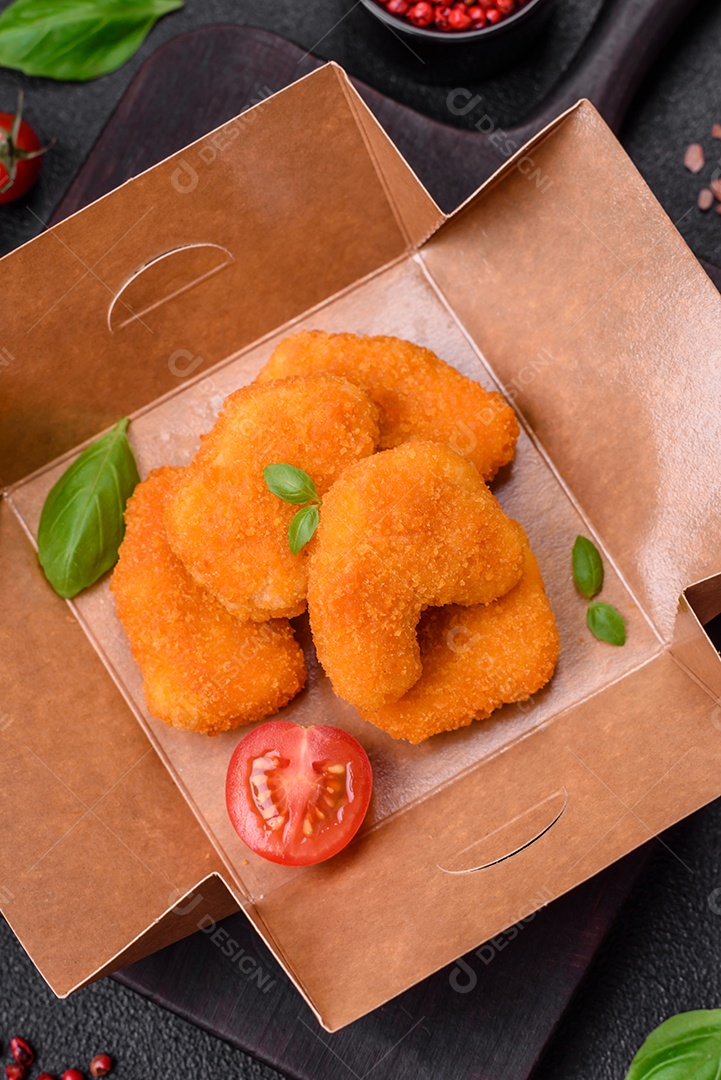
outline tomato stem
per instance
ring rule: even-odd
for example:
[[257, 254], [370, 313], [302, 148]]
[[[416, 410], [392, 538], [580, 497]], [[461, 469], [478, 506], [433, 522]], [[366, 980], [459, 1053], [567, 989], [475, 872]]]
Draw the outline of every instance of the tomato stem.
[[18, 161], [31, 160], [45, 154], [55, 142], [54, 137], [46, 146], [36, 150], [25, 150], [17, 146], [22, 120], [24, 97], [23, 91], [19, 90], [16, 110], [10, 130], [0, 128], [0, 167], [6, 171], [8, 179], [0, 188], [0, 194], [4, 193], [12, 187], [16, 179]]

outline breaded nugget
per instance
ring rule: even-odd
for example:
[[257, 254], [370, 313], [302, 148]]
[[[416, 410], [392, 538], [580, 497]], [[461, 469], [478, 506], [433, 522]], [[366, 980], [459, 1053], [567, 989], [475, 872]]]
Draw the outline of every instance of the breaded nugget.
[[559, 638], [536, 559], [526, 545], [524, 572], [518, 584], [504, 596], [485, 606], [432, 608], [423, 615], [418, 629], [423, 675], [400, 700], [375, 712], [365, 712], [364, 717], [396, 738], [418, 743], [435, 734], [469, 725], [474, 719], [484, 719], [503, 704], [524, 700], [544, 686], [553, 675], [559, 652]]
[[165, 519], [169, 543], [195, 580], [210, 590], [233, 614], [257, 621], [298, 615], [305, 609], [307, 585], [307, 548], [293, 556], [288, 543], [288, 526], [298, 507], [282, 501], [268, 490], [263, 475], [264, 466], [284, 462], [307, 471], [322, 496], [348, 465], [373, 453], [378, 441], [378, 410], [365, 392], [344, 379], [329, 375], [316, 375], [245, 387], [230, 395], [169, 503]]
[[389, 336], [359, 336], [351, 334], [330, 334], [319, 331], [302, 331], [280, 342], [256, 380], [262, 382], [293, 375], [327, 371], [346, 377], [367, 391], [381, 409], [381, 448], [393, 447], [413, 439], [443, 442], [475, 464], [484, 479], [491, 480], [500, 467], [512, 460], [519, 431], [514, 411], [499, 393], [486, 391], [479, 383], [464, 376], [429, 350], [407, 341]]
[[144, 692], [150, 713], [175, 728], [212, 733], [234, 728], [275, 713], [303, 687], [306, 677], [304, 657], [287, 620], [278, 620], [261, 625], [242, 622], [227, 611], [212, 595], [194, 582], [170, 548], [165, 537], [164, 514], [167, 501], [181, 479], [183, 470], [166, 467], [154, 471], [137, 487], [126, 508], [126, 531], [111, 582], [117, 611], [144, 679]]
[[324, 499], [315, 549], [311, 555], [308, 596], [311, 627], [319, 659], [338, 694], [361, 710], [370, 711], [399, 699], [422, 675], [416, 628], [422, 610], [431, 605], [487, 603], [509, 591], [518, 581], [522, 572], [523, 550], [521, 529], [505, 515], [473, 465], [442, 444], [411, 442], [368, 458], [346, 470]]

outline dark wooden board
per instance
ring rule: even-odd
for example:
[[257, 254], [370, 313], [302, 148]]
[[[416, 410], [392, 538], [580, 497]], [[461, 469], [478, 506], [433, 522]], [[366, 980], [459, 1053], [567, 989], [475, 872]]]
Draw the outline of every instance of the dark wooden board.
[[[526, 1080], [648, 856], [648, 847], [628, 857], [542, 911], [513, 934], [502, 935], [495, 948], [467, 956], [457, 984], [476, 982], [465, 994], [451, 987], [453, 965], [340, 1033], [329, 1037], [322, 1029], [241, 914], [225, 921], [222, 930], [239, 944], [227, 951], [203, 931], [146, 959], [116, 976], [120, 981], [301, 1080], [365, 1077], [424, 1080], [443, 1076], [473, 1080]], [[59, 220], [237, 114], [250, 104], [313, 70], [321, 62], [273, 34], [241, 27], [209, 27], [178, 37], [156, 52], [138, 73], [53, 218]], [[693, 6], [692, 0], [609, 0], [583, 49], [552, 96], [510, 135], [519, 145], [580, 96], [589, 96], [617, 129], [643, 73], [680, 20]], [[497, 150], [482, 134], [446, 127], [357, 83], [366, 101], [444, 210], [452, 209], [502, 163]], [[242, 949], [273, 979], [264, 993], [226, 952]], [[519, 897], [519, 915], [533, 897]]]
[[[347, 1080], [369, 1076], [374, 1080], [526, 1080], [647, 859], [653, 841], [484, 946], [465, 957], [460, 965], [450, 965], [364, 1018], [332, 1035], [324, 1031], [242, 914], [225, 919], [215, 942], [213, 925], [117, 974], [119, 981], [270, 1064], [295, 1080]], [[237, 956], [243, 948], [243, 966], [249, 967], [248, 954], [261, 971], [260, 980], [270, 973], [274, 982], [263, 991], [224, 950]], [[523, 916], [543, 892], [537, 889], [518, 897], [518, 914]], [[323, 919], [323, 904], [319, 896], [318, 918]], [[383, 953], [377, 954], [377, 964], [386, 962]]]
[[[158, 50], [136, 75], [87, 161], [52, 218], [56, 222], [239, 113], [243, 109], [317, 68], [323, 62], [273, 33], [246, 27], [214, 26], [182, 34]], [[491, 132], [462, 130], [434, 121], [354, 80], [359, 92], [441, 207], [450, 212], [503, 163], [503, 146], [521, 145], [582, 96], [589, 96], [614, 130], [618, 130], [642, 76], [683, 17], [689, 15], [697, 0], [607, 0], [587, 41], [557, 87], [522, 124], [504, 131], [502, 140], [490, 139]], [[481, 104], [476, 106], [480, 122], [485, 118]]]

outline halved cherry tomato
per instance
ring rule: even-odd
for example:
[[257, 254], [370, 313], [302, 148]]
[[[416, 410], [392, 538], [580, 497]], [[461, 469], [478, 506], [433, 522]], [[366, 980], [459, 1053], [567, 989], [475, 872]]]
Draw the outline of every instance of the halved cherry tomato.
[[252, 851], [273, 862], [297, 866], [315, 864], [333, 856], [350, 842], [365, 817], [372, 791], [372, 770], [365, 750], [354, 738], [342, 730], [329, 726], [302, 727], [287, 721], [271, 721], [257, 727], [240, 741], [230, 761], [226, 785], [226, 803], [231, 822], [241, 838]]

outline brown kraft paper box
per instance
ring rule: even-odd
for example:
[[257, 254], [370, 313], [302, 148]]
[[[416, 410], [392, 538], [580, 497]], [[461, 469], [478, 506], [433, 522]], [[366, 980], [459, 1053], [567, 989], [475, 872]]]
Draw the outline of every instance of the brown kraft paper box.
[[[702, 626], [720, 612], [721, 301], [713, 287], [592, 105], [582, 100], [512, 158], [457, 213], [445, 218], [336, 66], [331, 64], [267, 100], [6, 257], [0, 360], [0, 550], [2, 562], [0, 745], [5, 780], [0, 794], [0, 904], [13, 929], [56, 994], [67, 993], [241, 907], [328, 1030], [335, 1031], [501, 931], [542, 899], [558, 896], [721, 793], [721, 662]], [[43, 498], [79, 447], [123, 415], [132, 415], [130, 435], [142, 475], [157, 465], [187, 463], [227, 392], [253, 379], [277, 340], [301, 327], [393, 334], [419, 342], [512, 401], [523, 426], [516, 459], [493, 486], [504, 508], [528, 530], [558, 621], [563, 650], [554, 682], [529, 701], [417, 747], [395, 742], [334, 697], [321, 673], [283, 714], [300, 722], [338, 723], [362, 739], [374, 765], [376, 789], [369, 818], [357, 841], [331, 862], [299, 871], [265, 864], [241, 845], [224, 815], [222, 780], [238, 731], [211, 740], [162, 728], [145, 711], [140, 681], [114, 613], [106, 579], [68, 604], [53, 593], [38, 567], [34, 539]], [[571, 576], [569, 551], [578, 532], [592, 537], [603, 553], [607, 573], [602, 596], [627, 617], [628, 644], [618, 649], [592, 639]], [[475, 434], [459, 424], [456, 451], [466, 453]]]

